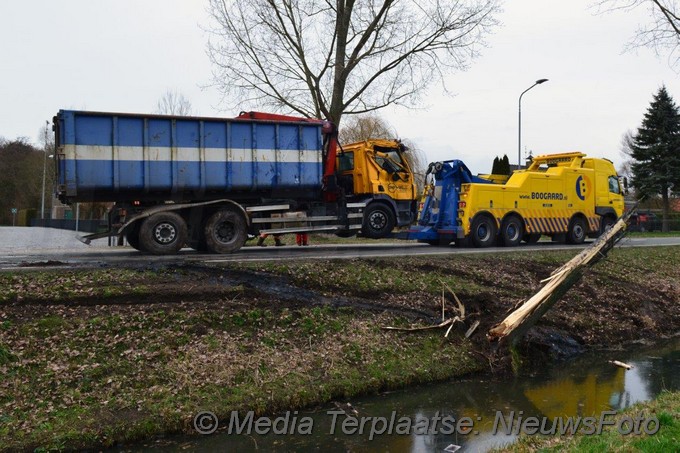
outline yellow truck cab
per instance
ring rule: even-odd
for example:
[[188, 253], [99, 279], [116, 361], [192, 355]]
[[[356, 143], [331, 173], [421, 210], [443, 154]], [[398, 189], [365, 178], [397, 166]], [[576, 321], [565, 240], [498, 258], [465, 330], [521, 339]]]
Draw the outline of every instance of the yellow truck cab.
[[559, 154], [542, 155], [535, 158], [526, 170], [515, 171], [504, 184], [492, 184], [470, 183], [461, 185], [458, 212], [459, 237], [470, 238], [475, 245], [482, 247], [494, 244], [498, 241], [507, 246], [517, 245], [521, 240], [532, 243], [538, 240], [542, 234], [550, 236], [555, 240], [565, 239], [570, 243], [582, 243], [587, 236], [597, 236], [623, 214], [624, 200], [617, 173], [612, 162], [605, 159], [591, 158], [578, 151]]
[[410, 225], [415, 219], [416, 211], [417, 190], [412, 171], [404, 154], [408, 151], [401, 142], [394, 140], [373, 139], [342, 146], [337, 155], [338, 184], [348, 199], [357, 202], [366, 203], [361, 231], [361, 235], [373, 238], [384, 237], [392, 231], [394, 227]]

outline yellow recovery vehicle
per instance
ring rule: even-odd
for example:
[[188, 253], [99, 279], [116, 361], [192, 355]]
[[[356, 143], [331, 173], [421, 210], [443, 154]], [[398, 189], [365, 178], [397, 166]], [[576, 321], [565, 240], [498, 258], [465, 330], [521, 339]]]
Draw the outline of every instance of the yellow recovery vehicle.
[[612, 162], [605, 159], [591, 158], [580, 152], [561, 153], [535, 157], [528, 169], [516, 171], [505, 181], [496, 175], [474, 176], [462, 161], [454, 160], [430, 164], [428, 171], [434, 175], [435, 182], [433, 192], [426, 199], [417, 224], [400, 238], [414, 239], [434, 245], [439, 245], [470, 240], [475, 246], [486, 247], [499, 243], [506, 246], [516, 246], [523, 240], [529, 243], [535, 242], [543, 235], [551, 236], [555, 240], [565, 240], [569, 243], [582, 243], [587, 236], [596, 237], [624, 213], [624, 200], [618, 176]]

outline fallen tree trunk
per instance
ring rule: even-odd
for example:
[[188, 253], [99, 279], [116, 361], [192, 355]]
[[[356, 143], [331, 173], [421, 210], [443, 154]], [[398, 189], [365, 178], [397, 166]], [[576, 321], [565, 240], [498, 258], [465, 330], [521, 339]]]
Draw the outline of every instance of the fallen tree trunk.
[[542, 281], [546, 283], [536, 294], [526, 301], [509, 315], [501, 322], [490, 329], [487, 334], [489, 341], [494, 342], [499, 346], [503, 344], [515, 344], [526, 332], [534, 324], [567, 292], [570, 287], [580, 279], [586, 267], [592, 266], [605, 256], [610, 249], [624, 236], [628, 219], [634, 210], [632, 210], [623, 216], [608, 230], [601, 235], [594, 243], [564, 265], [554, 271], [549, 278]]

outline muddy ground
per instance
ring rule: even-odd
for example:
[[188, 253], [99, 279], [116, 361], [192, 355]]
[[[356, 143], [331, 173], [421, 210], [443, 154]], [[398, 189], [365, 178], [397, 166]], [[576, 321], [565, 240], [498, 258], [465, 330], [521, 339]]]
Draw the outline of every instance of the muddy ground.
[[[131, 269], [121, 280], [113, 270], [101, 281], [107, 271], [54, 273], [56, 280], [49, 277], [42, 283], [30, 277], [16, 275], [1, 315], [4, 319], [20, 322], [55, 314], [84, 317], [130, 310], [152, 311], [166, 308], [184, 311], [218, 310], [232, 312], [261, 308], [276, 311], [314, 307], [345, 308], [372, 313], [388, 313], [401, 316], [419, 325], [434, 324], [441, 322], [441, 297], [444, 292], [448, 316], [455, 314], [455, 301], [442, 281], [455, 291], [467, 309], [466, 327], [479, 319], [480, 325], [473, 339], [481, 352], [488, 353], [488, 345], [484, 333], [520, 303], [540, 289], [540, 281], [574, 254], [567, 252], [502, 256], [388, 259], [320, 260], [279, 264], [154, 266]], [[559, 357], [569, 356], [586, 348], [614, 348], [633, 343], [648, 342], [680, 334], [680, 247], [644, 250], [616, 249], [608, 259], [586, 272], [584, 276], [526, 337], [523, 347], [543, 349]], [[53, 291], [60, 282], [72, 288], [61, 293]]]
[[[284, 262], [83, 270], [32, 270], [0, 274], [0, 370], [5, 377], [0, 384], [0, 444], [12, 449], [55, 448], [96, 448], [170, 432], [192, 432], [191, 421], [198, 410], [211, 410], [221, 417], [233, 410], [252, 410], [264, 414], [380, 390], [445, 379], [476, 371], [510, 372], [508, 351], [493, 351], [484, 333], [540, 288], [540, 281], [576, 253], [555, 251], [546, 253]], [[567, 357], [589, 348], [623, 348], [635, 343], [652, 342], [676, 335], [680, 332], [680, 247], [615, 250], [588, 272], [529, 333], [519, 349], [529, 366]], [[445, 340], [444, 329], [410, 333], [383, 330], [383, 326], [426, 326], [441, 322], [443, 293], [447, 319], [457, 315], [456, 303], [446, 287], [452, 288], [465, 306], [466, 317]], [[468, 341], [462, 336], [476, 320], [481, 324]]]

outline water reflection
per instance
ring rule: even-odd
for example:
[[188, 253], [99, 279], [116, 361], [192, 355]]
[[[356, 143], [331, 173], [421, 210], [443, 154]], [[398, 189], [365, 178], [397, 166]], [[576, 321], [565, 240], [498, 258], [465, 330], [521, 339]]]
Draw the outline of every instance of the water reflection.
[[618, 405], [611, 405], [613, 399], [620, 400], [625, 391], [626, 371], [622, 368], [613, 367], [596, 372], [590, 371], [584, 377], [578, 376], [572, 376], [552, 381], [545, 385], [524, 390], [524, 394], [540, 414], [552, 418], [571, 416], [590, 416]]
[[[249, 451], [257, 449], [267, 451], [287, 451], [420, 452], [440, 452], [452, 444], [462, 446], [462, 451], [484, 451], [515, 440], [515, 433], [491, 434], [494, 424], [498, 425], [500, 416], [508, 418], [512, 410], [516, 416], [559, 417], [594, 416], [605, 410], [621, 410], [639, 401], [651, 399], [663, 389], [680, 389], [680, 341], [675, 341], [662, 350], [642, 351], [626, 355], [587, 357], [553, 366], [549, 369], [529, 375], [501, 381], [484, 377], [461, 380], [363, 398], [352, 402], [361, 417], [383, 417], [387, 420], [408, 417], [416, 425], [423, 420], [430, 423], [430, 432], [418, 432], [408, 435], [382, 434], [369, 441], [371, 421], [366, 424], [363, 434], [344, 435], [339, 427], [345, 416], [336, 416], [336, 427], [332, 433], [333, 412], [338, 409], [331, 405], [312, 411], [300, 411], [298, 417], [309, 416], [314, 420], [313, 434], [304, 436], [248, 435], [229, 435], [222, 433], [204, 437], [195, 436], [158, 442], [134, 450], [156, 451], [160, 449], [172, 451]], [[446, 417], [460, 418], [467, 417], [474, 423], [471, 434], [443, 434], [441, 421]], [[610, 358], [622, 359], [635, 367], [627, 372], [606, 362]], [[433, 422], [438, 419], [439, 433], [433, 433]]]

